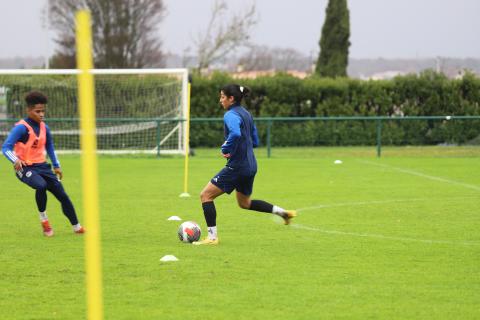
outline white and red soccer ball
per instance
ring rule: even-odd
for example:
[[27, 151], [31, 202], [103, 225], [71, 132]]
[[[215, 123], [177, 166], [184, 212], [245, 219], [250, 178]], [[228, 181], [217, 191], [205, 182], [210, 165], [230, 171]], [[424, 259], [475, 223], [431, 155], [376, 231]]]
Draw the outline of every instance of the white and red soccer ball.
[[200, 226], [196, 223], [192, 221], [187, 221], [183, 223], [179, 226], [178, 233], [179, 240], [186, 243], [191, 243], [200, 239], [201, 235], [201, 231]]

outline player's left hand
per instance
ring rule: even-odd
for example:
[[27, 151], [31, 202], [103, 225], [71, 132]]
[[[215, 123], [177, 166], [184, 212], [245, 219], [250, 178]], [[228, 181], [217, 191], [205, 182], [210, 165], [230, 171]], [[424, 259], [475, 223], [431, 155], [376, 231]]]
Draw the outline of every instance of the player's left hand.
[[62, 168], [54, 168], [54, 172], [57, 177], [59, 181], [61, 181], [63, 177], [63, 173], [61, 169]]
[[229, 153], [225, 154], [222, 154], [223, 157], [228, 159], [229, 158], [231, 157], [231, 154]]

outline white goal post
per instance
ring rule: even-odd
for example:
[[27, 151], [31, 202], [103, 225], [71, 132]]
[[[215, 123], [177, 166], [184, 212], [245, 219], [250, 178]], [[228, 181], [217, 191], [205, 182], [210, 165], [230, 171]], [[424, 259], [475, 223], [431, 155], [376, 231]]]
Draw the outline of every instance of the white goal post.
[[[97, 121], [97, 145], [99, 153], [111, 153], [115, 154], [130, 153], [185, 154], [187, 137], [186, 117], [188, 105], [188, 69], [91, 69], [95, 82], [96, 115]], [[30, 69], [0, 70], [0, 140], [4, 140], [15, 121], [25, 116], [24, 96], [31, 91], [40, 91], [47, 95], [48, 99], [46, 121], [53, 135], [57, 153], [80, 153], [79, 140], [80, 131], [79, 126], [77, 90], [77, 76], [80, 70], [72, 69]]]

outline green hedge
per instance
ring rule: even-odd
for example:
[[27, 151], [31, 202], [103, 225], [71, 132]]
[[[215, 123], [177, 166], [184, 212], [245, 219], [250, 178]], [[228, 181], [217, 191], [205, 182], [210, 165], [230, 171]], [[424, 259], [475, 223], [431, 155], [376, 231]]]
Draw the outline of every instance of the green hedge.
[[[391, 117], [402, 116], [471, 115], [480, 115], [480, 79], [471, 74], [464, 75], [463, 79], [453, 80], [432, 71], [427, 71], [419, 75], [410, 75], [398, 77], [392, 80], [366, 81], [351, 79], [333, 79], [312, 77], [302, 80], [285, 74], [246, 80], [233, 79], [224, 73], [215, 73], [210, 78], [194, 77], [192, 84], [191, 111], [192, 117], [222, 117], [224, 112], [218, 102], [218, 90], [225, 84], [236, 83], [248, 86], [253, 91], [250, 97], [244, 103], [255, 117], [272, 117], [387, 116]], [[275, 122], [272, 128], [272, 145], [279, 146], [337, 145], [366, 145], [375, 144], [376, 132], [375, 121], [345, 121]], [[479, 121], [466, 120], [444, 121], [392, 121], [383, 121], [382, 132], [382, 143], [391, 145], [430, 144], [463, 144], [473, 140], [480, 135]], [[191, 146], [218, 146], [223, 140], [222, 125], [213, 123], [192, 123], [191, 134]], [[266, 124], [257, 123], [262, 143], [266, 142]]]

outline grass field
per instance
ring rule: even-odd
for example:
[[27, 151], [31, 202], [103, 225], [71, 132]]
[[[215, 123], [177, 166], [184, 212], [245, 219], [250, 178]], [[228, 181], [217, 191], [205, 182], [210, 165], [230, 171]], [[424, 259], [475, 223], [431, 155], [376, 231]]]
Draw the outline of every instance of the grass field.
[[[179, 158], [123, 157], [101, 157], [99, 161], [105, 319], [480, 319], [480, 148], [432, 148], [383, 148], [383, 158], [377, 160], [374, 148], [273, 149], [272, 158], [267, 159], [265, 149], [258, 152], [259, 172], [256, 178], [253, 198], [266, 200], [283, 207], [299, 209], [299, 215], [291, 226], [283, 226], [270, 215], [238, 209], [234, 196], [223, 196], [216, 201], [220, 242], [218, 247], [196, 247], [178, 242], [176, 233], [179, 222], [166, 220], [173, 215], [198, 222], [206, 229], [198, 195], [203, 186], [224, 165], [216, 150], [197, 150], [190, 163], [190, 199], [179, 199], [183, 184], [183, 160]], [[0, 165], [1, 212], [0, 235], [0, 319], [84, 319], [86, 314], [83, 238], [73, 234], [55, 199], [49, 196], [48, 213], [56, 234], [52, 239], [41, 236], [32, 190], [17, 181], [6, 159]], [[61, 156], [65, 185], [82, 219], [80, 160], [77, 156]], [[166, 254], [175, 255], [180, 261], [164, 263], [158, 260]], [[341, 159], [344, 164], [334, 165], [335, 159]]]

